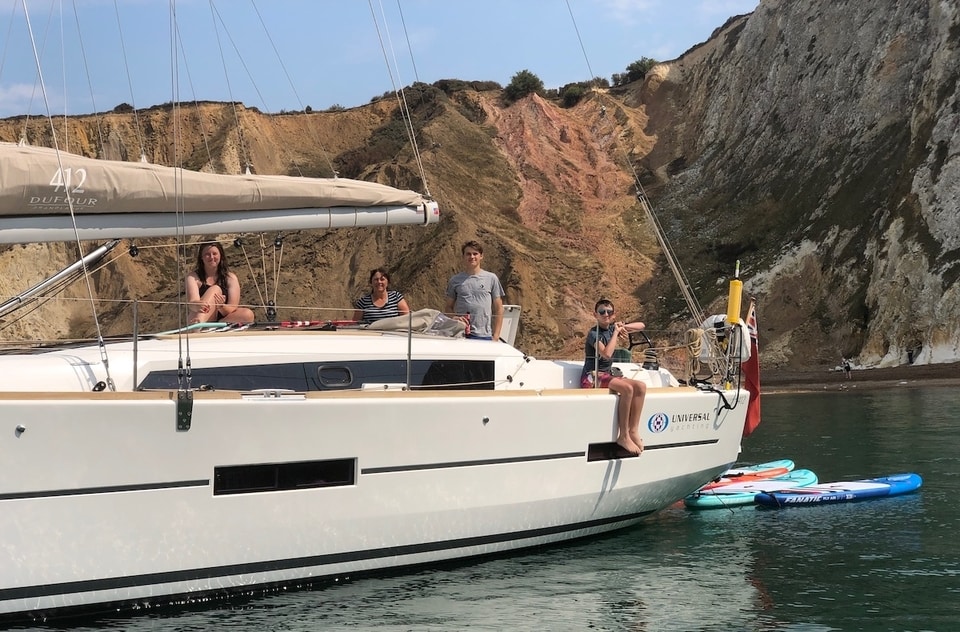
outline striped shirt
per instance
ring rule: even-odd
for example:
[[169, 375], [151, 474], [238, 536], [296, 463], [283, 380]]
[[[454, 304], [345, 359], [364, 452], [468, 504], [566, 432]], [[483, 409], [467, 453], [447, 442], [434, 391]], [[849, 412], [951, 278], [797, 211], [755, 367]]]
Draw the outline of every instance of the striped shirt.
[[361, 323], [368, 324], [381, 319], [400, 315], [398, 307], [400, 302], [404, 300], [403, 294], [398, 291], [391, 290], [387, 290], [387, 299], [382, 307], [376, 306], [373, 302], [372, 295], [368, 294], [361, 297], [355, 303], [355, 308], [363, 312]]

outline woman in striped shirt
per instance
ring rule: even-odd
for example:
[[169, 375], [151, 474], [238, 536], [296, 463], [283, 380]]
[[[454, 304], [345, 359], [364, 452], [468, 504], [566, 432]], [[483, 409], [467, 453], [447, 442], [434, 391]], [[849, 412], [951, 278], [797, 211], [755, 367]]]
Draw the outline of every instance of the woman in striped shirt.
[[385, 318], [408, 314], [410, 309], [402, 293], [388, 289], [389, 283], [389, 273], [381, 266], [371, 271], [369, 279], [371, 292], [356, 300], [355, 305], [356, 310], [353, 316], [353, 320], [366, 324]]

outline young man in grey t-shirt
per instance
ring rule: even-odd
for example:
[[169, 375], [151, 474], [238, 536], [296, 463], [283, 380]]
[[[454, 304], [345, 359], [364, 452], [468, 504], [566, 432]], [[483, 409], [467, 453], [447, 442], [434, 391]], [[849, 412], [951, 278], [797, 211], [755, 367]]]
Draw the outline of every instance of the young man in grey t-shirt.
[[475, 241], [469, 241], [461, 246], [463, 271], [451, 277], [446, 288], [445, 312], [460, 315], [469, 315], [470, 338], [499, 340], [503, 319], [503, 297], [505, 293], [498, 278], [494, 273], [481, 269], [483, 254], [483, 246]]

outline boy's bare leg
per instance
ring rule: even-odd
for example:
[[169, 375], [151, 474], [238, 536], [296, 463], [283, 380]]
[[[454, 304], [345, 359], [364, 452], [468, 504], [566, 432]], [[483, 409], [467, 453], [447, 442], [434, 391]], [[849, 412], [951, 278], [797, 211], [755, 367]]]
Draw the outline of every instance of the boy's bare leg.
[[630, 453], [638, 456], [642, 452], [642, 447], [635, 442], [631, 435], [630, 428], [633, 398], [632, 390], [628, 384], [620, 383], [621, 379], [614, 379], [609, 386], [618, 396], [618, 436], [616, 443]]
[[646, 386], [643, 382], [634, 381], [628, 429], [630, 438], [642, 453], [644, 446], [643, 441], [639, 432], [640, 417], [642, 413], [642, 409], [645, 396]]

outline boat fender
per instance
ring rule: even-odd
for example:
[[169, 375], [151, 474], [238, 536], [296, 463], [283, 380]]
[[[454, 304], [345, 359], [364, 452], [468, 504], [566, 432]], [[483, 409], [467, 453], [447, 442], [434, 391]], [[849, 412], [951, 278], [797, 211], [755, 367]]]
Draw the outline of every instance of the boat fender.
[[737, 324], [740, 320], [740, 316], [742, 293], [743, 283], [739, 278], [735, 278], [730, 281], [729, 285], [727, 323], [733, 325]]

